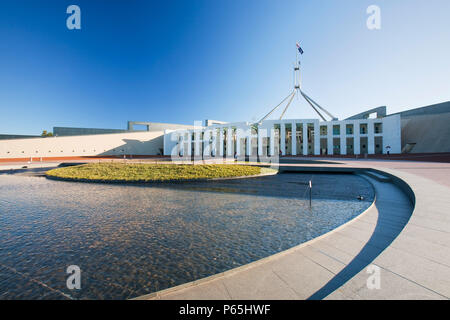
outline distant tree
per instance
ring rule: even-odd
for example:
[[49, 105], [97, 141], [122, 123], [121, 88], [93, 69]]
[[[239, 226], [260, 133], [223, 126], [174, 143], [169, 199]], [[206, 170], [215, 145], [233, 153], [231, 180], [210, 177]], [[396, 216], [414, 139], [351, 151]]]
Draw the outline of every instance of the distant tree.
[[47, 130], [43, 130], [42, 134], [40, 135], [43, 137], [52, 137], [53, 135], [53, 133], [51, 132], [47, 132]]

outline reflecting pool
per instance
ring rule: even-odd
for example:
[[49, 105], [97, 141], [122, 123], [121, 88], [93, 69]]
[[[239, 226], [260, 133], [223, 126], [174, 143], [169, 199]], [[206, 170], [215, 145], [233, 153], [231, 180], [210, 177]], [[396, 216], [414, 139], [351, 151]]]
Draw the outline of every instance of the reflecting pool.
[[[260, 259], [302, 243], [329, 231], [358, 215], [369, 207], [374, 197], [374, 190], [364, 178], [349, 174], [312, 174], [286, 173], [277, 175], [251, 179], [154, 186], [96, 184], [54, 181], [39, 177], [0, 174], [0, 299], [122, 299], [131, 298], [218, 273]], [[77, 264], [81, 269], [81, 290], [69, 290], [66, 286], [66, 267]], [[312, 208], [309, 208], [309, 192], [306, 183], [311, 179], [313, 183]], [[363, 195], [364, 201], [357, 200], [358, 195]]]

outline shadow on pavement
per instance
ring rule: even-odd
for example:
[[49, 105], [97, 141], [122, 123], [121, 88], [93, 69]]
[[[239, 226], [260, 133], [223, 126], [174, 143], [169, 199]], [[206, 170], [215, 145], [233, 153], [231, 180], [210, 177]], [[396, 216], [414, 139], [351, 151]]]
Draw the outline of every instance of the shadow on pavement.
[[[405, 201], [409, 204], [393, 211], [391, 206], [383, 201], [384, 196], [388, 196], [397, 190], [385, 190], [380, 196], [377, 189], [375, 206], [378, 211], [378, 220], [374, 231], [371, 237], [362, 249], [348, 265], [331, 279], [330, 281], [308, 298], [308, 300], [320, 300], [325, 298], [339, 288], [373, 262], [397, 237], [409, 221], [414, 207], [404, 194]], [[396, 188], [391, 184], [385, 184], [379, 183], [385, 186], [389, 186], [389, 188]]]

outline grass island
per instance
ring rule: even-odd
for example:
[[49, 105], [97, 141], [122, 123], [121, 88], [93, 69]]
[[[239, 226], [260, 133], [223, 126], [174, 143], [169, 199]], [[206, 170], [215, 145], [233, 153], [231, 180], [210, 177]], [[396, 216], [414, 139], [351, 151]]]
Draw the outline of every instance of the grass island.
[[218, 164], [201, 164], [197, 165], [187, 164], [159, 164], [123, 163], [92, 163], [53, 169], [46, 172], [46, 176], [50, 178], [63, 180], [93, 182], [109, 182], [113, 183], [118, 182], [122, 183], [151, 182], [187, 181], [254, 176], [269, 174], [275, 174], [277, 171], [273, 169], [256, 166], [242, 165]]

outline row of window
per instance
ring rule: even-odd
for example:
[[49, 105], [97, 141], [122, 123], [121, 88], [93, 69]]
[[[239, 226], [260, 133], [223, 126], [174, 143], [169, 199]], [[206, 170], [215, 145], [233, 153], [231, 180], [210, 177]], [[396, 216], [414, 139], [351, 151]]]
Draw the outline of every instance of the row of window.
[[[368, 134], [368, 123], [358, 125], [360, 134]], [[373, 129], [375, 134], [382, 134], [382, 123], [374, 123]], [[347, 124], [345, 128], [347, 135], [354, 135], [354, 124]], [[332, 129], [333, 135], [340, 135], [341, 127], [340, 125], [333, 125]], [[324, 125], [325, 126], [320, 126], [320, 135], [328, 135], [328, 126]], [[299, 129], [297, 125], [296, 131], [297, 135], [304, 130], [301, 125]], [[313, 129], [312, 124], [308, 124], [308, 133], [312, 132], [313, 134]], [[276, 131], [280, 130], [280, 125], [276, 124], [274, 127]], [[204, 140], [204, 132], [201, 132], [200, 140]], [[192, 134], [191, 139], [195, 142], [195, 137], [194, 133], [190, 133]], [[233, 138], [235, 138], [236, 131], [233, 127]], [[226, 139], [226, 132], [224, 135], [224, 139]], [[185, 139], [187, 139], [187, 135], [185, 135]], [[288, 131], [289, 136], [291, 131]], [[256, 134], [256, 131], [251, 133]]]
[[[374, 123], [374, 127], [373, 127], [375, 135], [376, 134], [381, 134], [382, 132], [382, 123]], [[347, 124], [345, 128], [346, 132], [347, 135], [351, 135], [354, 134], [354, 125], [352, 124]], [[368, 132], [368, 124], [360, 124], [359, 126], [359, 130], [360, 134], [367, 134]], [[332, 130], [333, 135], [340, 135], [341, 126], [339, 125], [333, 125]], [[328, 133], [328, 126], [320, 126], [320, 134], [323, 135], [327, 135]]]

